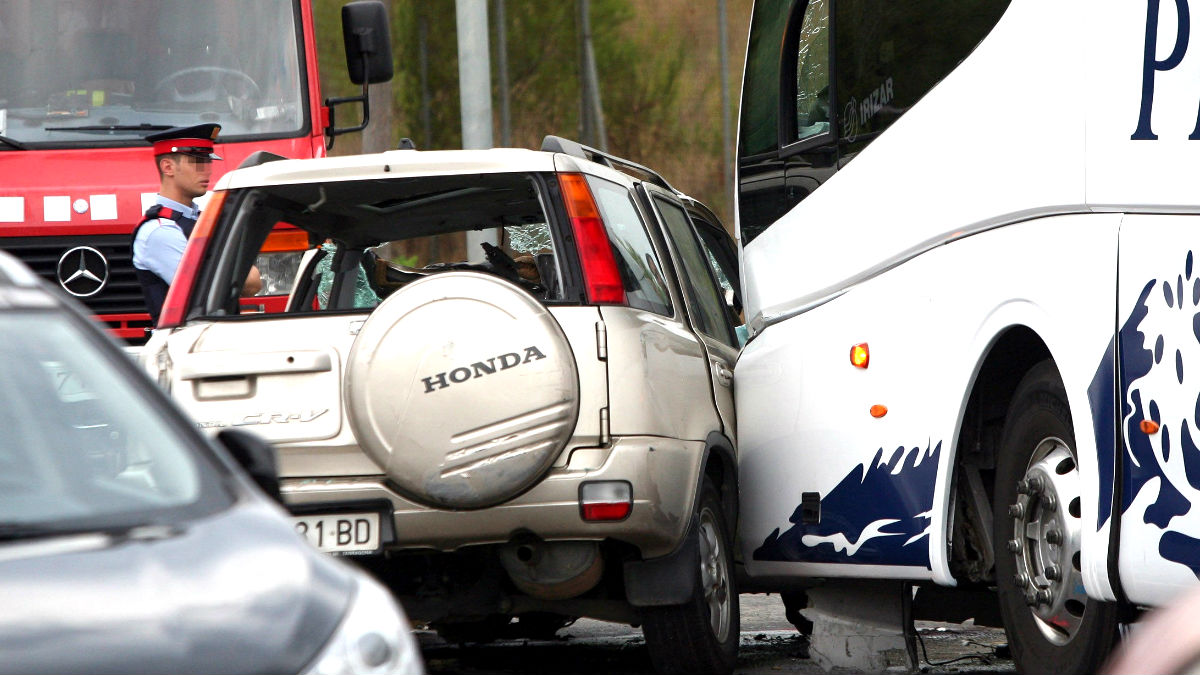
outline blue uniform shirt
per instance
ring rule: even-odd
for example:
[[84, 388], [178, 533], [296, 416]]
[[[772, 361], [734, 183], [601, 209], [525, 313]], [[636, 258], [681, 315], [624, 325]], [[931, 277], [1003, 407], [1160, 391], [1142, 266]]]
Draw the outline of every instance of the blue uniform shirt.
[[[150, 271], [164, 280], [167, 284], [171, 283], [181, 260], [187, 242], [187, 238], [177, 223], [167, 218], [160, 218], [145, 223], [138, 231], [133, 244], [133, 266], [138, 269]], [[156, 200], [157, 204], [181, 213], [185, 217], [195, 220], [199, 218], [199, 210], [194, 203], [187, 206], [159, 195]]]

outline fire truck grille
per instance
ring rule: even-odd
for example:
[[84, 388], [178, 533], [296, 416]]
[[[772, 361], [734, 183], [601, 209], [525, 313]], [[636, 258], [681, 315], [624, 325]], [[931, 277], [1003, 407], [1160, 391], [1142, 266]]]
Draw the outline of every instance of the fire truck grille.
[[[74, 295], [111, 328], [115, 334], [133, 342], [144, 342], [144, 333], [149, 324], [143, 295], [132, 265], [129, 235], [95, 235], [97, 236], [7, 238], [0, 241], [0, 247], [19, 258], [37, 274]], [[102, 258], [86, 251], [78, 251], [81, 246], [99, 253]]]

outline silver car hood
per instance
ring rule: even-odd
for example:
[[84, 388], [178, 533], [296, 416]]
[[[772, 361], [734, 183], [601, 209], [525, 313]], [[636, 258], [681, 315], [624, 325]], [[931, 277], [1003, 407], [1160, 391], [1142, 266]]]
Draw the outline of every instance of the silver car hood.
[[310, 550], [272, 509], [254, 499], [242, 499], [231, 510], [173, 527], [151, 526], [119, 534], [89, 534], [0, 542], [0, 653], [0, 672], [35, 673], [277, 673], [298, 672], [309, 663], [334, 632], [352, 594], [350, 574], [337, 563]]

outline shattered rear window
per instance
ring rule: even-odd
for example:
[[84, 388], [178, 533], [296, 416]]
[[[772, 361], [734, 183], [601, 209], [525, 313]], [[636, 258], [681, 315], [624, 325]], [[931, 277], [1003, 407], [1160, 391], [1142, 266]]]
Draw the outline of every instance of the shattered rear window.
[[541, 179], [536, 174], [504, 173], [496, 174], [418, 177], [292, 184], [245, 189], [222, 213], [218, 232], [227, 233], [219, 249], [226, 258], [215, 281], [224, 292], [212, 293], [207, 315], [237, 312], [236, 293], [255, 261], [260, 265], [273, 248], [266, 236], [281, 226], [299, 228], [307, 237], [308, 249], [293, 257], [296, 267], [286, 306], [288, 312], [371, 309], [395, 291], [423, 277], [451, 270], [472, 270], [496, 275], [516, 284], [543, 302], [564, 301], [561, 247], [547, 217]]

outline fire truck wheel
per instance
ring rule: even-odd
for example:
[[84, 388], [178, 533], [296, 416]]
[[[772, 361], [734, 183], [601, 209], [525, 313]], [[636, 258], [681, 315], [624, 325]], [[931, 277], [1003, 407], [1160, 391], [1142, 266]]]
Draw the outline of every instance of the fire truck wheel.
[[656, 672], [662, 674], [716, 675], [731, 673], [736, 663], [740, 629], [738, 596], [733, 575], [731, 541], [717, 490], [709, 481], [705, 480], [699, 505], [698, 524], [691, 536], [699, 538], [699, 558], [696, 572], [698, 576], [691, 599], [682, 605], [648, 608], [643, 628], [649, 653]]
[[1114, 644], [1117, 633], [1117, 605], [1090, 599], [1084, 594], [1080, 562], [1081, 522], [1081, 477], [1078, 469], [1072, 423], [1065, 392], [1054, 362], [1047, 360], [1032, 368], [1020, 382], [1009, 408], [998, 452], [993, 507], [996, 574], [1000, 606], [1014, 660], [1020, 672], [1052, 672], [1061, 675], [1096, 673]]

